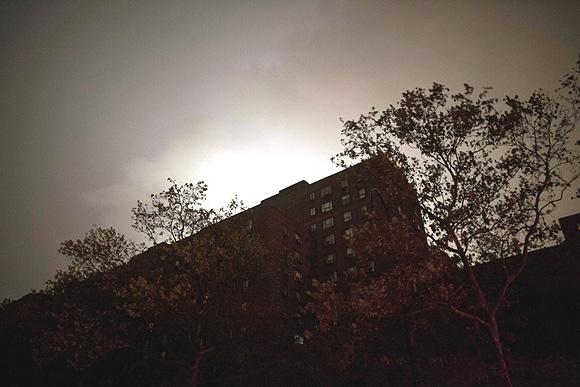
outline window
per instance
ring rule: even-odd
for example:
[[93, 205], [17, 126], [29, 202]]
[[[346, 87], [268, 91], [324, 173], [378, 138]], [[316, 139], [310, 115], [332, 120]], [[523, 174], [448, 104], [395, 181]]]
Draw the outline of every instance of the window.
[[244, 312], [247, 311], [248, 307], [248, 303], [247, 302], [243, 302], [241, 305], [241, 309], [243, 313]]
[[321, 197], [324, 197], [331, 194], [331, 186], [326, 186], [322, 188], [320, 192]]
[[357, 275], [357, 270], [356, 266], [352, 266], [352, 267], [347, 268], [346, 273], [347, 276], [351, 278], [355, 278]]
[[358, 193], [360, 199], [364, 199], [366, 196], [366, 192], [364, 188], [359, 188]]
[[370, 261], [368, 264], [368, 272], [370, 273], [374, 273], [376, 269], [375, 268], [375, 263], [374, 261]]
[[322, 223], [323, 225], [323, 229], [326, 229], [334, 226], [334, 221], [333, 217], [329, 217], [331, 218], [324, 219]]
[[300, 235], [296, 233], [294, 233], [294, 237], [297, 244], [302, 244], [302, 241]]
[[332, 264], [336, 263], [336, 258], [334, 254], [328, 254], [326, 257], [326, 263], [328, 264]]
[[286, 226], [284, 226], [283, 232], [285, 236], [288, 236], [289, 234], [288, 227]]
[[345, 189], [348, 188], [348, 181], [346, 180], [342, 180], [340, 183], [340, 185], [341, 189]]
[[317, 224], [315, 223], [314, 223], [310, 225], [310, 232], [316, 232], [317, 228]]
[[363, 216], [367, 216], [368, 214], [368, 207], [365, 205], [360, 207], [361, 211], [361, 212]]
[[339, 280], [338, 279], [337, 272], [332, 272], [329, 278], [329, 281], [335, 283]]
[[248, 231], [252, 230], [253, 226], [253, 219], [248, 219], [250, 220], [247, 220], [246, 224], [246, 228]]
[[315, 192], [311, 192], [309, 195], [309, 199], [311, 200], [315, 200], [316, 194], [315, 196]]
[[335, 235], [333, 234], [329, 234], [331, 235], [326, 236], [324, 240], [324, 244], [325, 246], [332, 245], [335, 243]]
[[316, 208], [312, 207], [311, 209], [310, 207], [310, 216], [315, 216], [316, 214]]
[[[330, 201], [323, 204], [322, 204], [321, 208], [321, 212], [323, 213], [331, 211], [333, 209], [332, 202], [333, 201]], [[312, 213], [312, 208], [311, 210], [311, 215]]]
[[300, 292], [295, 292], [296, 299], [300, 304], [302, 300]]
[[346, 224], [352, 220], [352, 215], [351, 211], [347, 211], [343, 213], [343, 219]]
[[296, 251], [292, 251], [288, 256], [290, 258], [292, 262], [296, 262], [297, 263], [301, 261], [302, 260], [302, 256], [300, 252]]
[[344, 238], [347, 240], [349, 240], [353, 238], [353, 229], [351, 228], [349, 228], [344, 231]]
[[303, 278], [302, 275], [299, 271], [295, 271], [294, 274], [294, 280], [298, 282], [301, 282]]
[[350, 199], [350, 194], [346, 194], [342, 196], [341, 201], [342, 199], [342, 203], [343, 205], [347, 205], [349, 204], [351, 200]]
[[242, 281], [242, 290], [247, 291], [249, 287], [249, 281], [250, 280], [246, 279]]
[[351, 257], [355, 256], [354, 248], [352, 247], [347, 247], [346, 251], [346, 255], [349, 257]]
[[294, 338], [294, 344], [299, 345], [303, 345], [305, 341], [304, 342], [304, 337], [300, 335], [295, 335]]

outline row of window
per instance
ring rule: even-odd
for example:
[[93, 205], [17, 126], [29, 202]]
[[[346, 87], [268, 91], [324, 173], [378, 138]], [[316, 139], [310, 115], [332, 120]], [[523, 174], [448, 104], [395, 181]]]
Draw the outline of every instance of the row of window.
[[[335, 223], [334, 222], [334, 217], [330, 217], [330, 218], [325, 219], [322, 221], [322, 225], [323, 229], [325, 229], [333, 227]], [[346, 224], [352, 220], [352, 213], [349, 209], [349, 211], [345, 211], [343, 214], [343, 220]], [[315, 223], [311, 225], [311, 231], [315, 231], [316, 231], [316, 225]], [[315, 226], [313, 230], [312, 230], [312, 226]]]
[[[331, 218], [327, 218], [322, 221], [322, 227], [323, 229], [327, 229], [332, 227], [335, 225], [334, 218], [335, 217], [329, 217]], [[352, 212], [353, 211], [350, 210], [343, 212], [343, 221], [344, 223], [348, 223], [352, 221]], [[310, 232], [316, 232], [318, 227], [317, 223], [312, 223], [310, 226]], [[361, 206], [361, 212], [364, 216], [368, 215], [368, 209], [366, 205], [365, 206]]]
[[[327, 255], [325, 260], [328, 265], [336, 263], [336, 255], [332, 253]], [[355, 252], [353, 247], [347, 247], [346, 250], [346, 255], [349, 257], [351, 257], [355, 256]]]
[[[351, 278], [356, 278], [358, 274], [358, 269], [356, 265], [355, 266], [351, 266], [346, 269], [345, 272], [346, 277]], [[294, 271], [294, 275], [293, 277], [295, 281], [299, 282], [303, 282], [303, 277], [302, 273], [298, 271]], [[367, 267], [367, 271], [370, 273], [374, 273], [376, 269], [375, 268], [375, 261], [369, 261]], [[331, 273], [329, 280], [331, 282], [337, 282], [338, 278], [337, 271]], [[332, 264], [336, 262], [333, 254], [330, 254], [327, 258], [327, 263]], [[287, 289], [284, 290], [284, 295], [287, 296]], [[247, 302], [245, 306], [244, 309], [247, 309]]]
[[[333, 208], [333, 200], [326, 202], [321, 205], [321, 213], [325, 213], [331, 211]], [[342, 205], [347, 205], [351, 203], [351, 199], [350, 194], [344, 194], [341, 199]], [[366, 196], [366, 192], [364, 188], [360, 188], [358, 192], [359, 196], [359, 199], [364, 199]], [[311, 207], [310, 210], [310, 216], [315, 216], [316, 214], [316, 207]]]
[[[335, 234], [333, 233], [324, 237], [324, 246], [327, 246], [335, 244]], [[353, 235], [353, 228], [349, 228], [345, 230], [343, 235], [344, 239], [348, 240], [352, 239]]]
[[[300, 235], [298, 233], [294, 233], [294, 238], [297, 244], [301, 245], [302, 244], [302, 240]], [[285, 236], [287, 236], [289, 235], [289, 231], [287, 226], [284, 226], [283, 232]]]
[[[346, 269], [344, 273], [347, 278], [356, 278], [358, 275], [358, 268], [355, 266], [351, 266]], [[338, 282], [338, 273], [335, 271], [329, 275], [328, 280], [329, 282], [333, 282], [334, 283]], [[370, 261], [368, 264], [367, 270], [370, 274], [375, 272], [375, 265], [374, 261]]]
[[[331, 186], [325, 186], [320, 189], [320, 197], [324, 197], [329, 195], [333, 192]], [[348, 181], [343, 179], [340, 183], [340, 184], [341, 189], [345, 189], [348, 188]], [[316, 192], [311, 192], [309, 196], [310, 200], [315, 200], [316, 196]]]

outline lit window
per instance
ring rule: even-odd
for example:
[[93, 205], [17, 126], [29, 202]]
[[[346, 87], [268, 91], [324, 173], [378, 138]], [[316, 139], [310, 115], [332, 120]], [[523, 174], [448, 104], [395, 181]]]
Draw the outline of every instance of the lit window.
[[304, 343], [304, 337], [300, 335], [295, 335], [294, 338], [294, 343], [297, 345], [303, 345]]
[[349, 228], [344, 231], [344, 238], [348, 240], [352, 239], [353, 235], [353, 231], [352, 228]]
[[[328, 212], [332, 210], [333, 209], [332, 202], [333, 201], [330, 201], [323, 204], [322, 203], [321, 209], [322, 213]], [[312, 211], [311, 209], [311, 213], [312, 215]]]
[[342, 196], [341, 201], [342, 199], [342, 204], [344, 205], [348, 205], [350, 202], [350, 194], [346, 194]]
[[333, 234], [329, 234], [331, 235], [326, 236], [324, 240], [324, 244], [325, 246], [332, 245], [335, 243], [335, 235]]
[[315, 223], [314, 223], [310, 225], [310, 232], [316, 232], [317, 228], [317, 224]]
[[295, 271], [294, 274], [294, 280], [300, 282], [301, 282], [303, 278], [301, 273], [299, 271]]
[[354, 248], [352, 247], [347, 247], [346, 251], [346, 255], [349, 257], [353, 257], [355, 255]]
[[329, 264], [334, 264], [336, 262], [336, 258], [334, 254], [330, 254], [326, 256], [326, 263]]
[[310, 216], [315, 216], [316, 214], [316, 210], [313, 206], [313, 208], [310, 208]]
[[315, 200], [315, 192], [311, 192], [309, 195], [310, 200]]
[[347, 188], [348, 186], [348, 181], [346, 180], [342, 180], [340, 183], [340, 187], [343, 189]]
[[366, 196], [366, 192], [364, 188], [359, 188], [358, 193], [360, 199], [364, 199]]
[[250, 220], [247, 220], [246, 224], [246, 228], [248, 231], [252, 230], [253, 226], [253, 219], [248, 219]]
[[331, 194], [331, 186], [325, 186], [327, 187], [323, 187], [320, 192], [321, 197], [324, 197]]
[[345, 223], [350, 222], [352, 219], [352, 215], [351, 211], [347, 211], [343, 213], [343, 219]]
[[333, 217], [329, 217], [331, 218], [324, 219], [322, 223], [323, 225], [323, 229], [326, 229], [334, 226], [334, 221]]

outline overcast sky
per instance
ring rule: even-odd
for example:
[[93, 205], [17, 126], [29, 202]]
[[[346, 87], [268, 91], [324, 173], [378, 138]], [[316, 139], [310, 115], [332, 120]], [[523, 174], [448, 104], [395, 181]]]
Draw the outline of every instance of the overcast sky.
[[[137, 201], [166, 187], [166, 177], [175, 177], [179, 182], [205, 180], [209, 185], [210, 205], [218, 206], [237, 193], [250, 206], [303, 178], [312, 182], [336, 170], [328, 158], [339, 151], [340, 117], [352, 118], [374, 106], [380, 107], [396, 101], [404, 90], [438, 81], [456, 89], [466, 82], [477, 87], [493, 86], [497, 96], [516, 93], [525, 97], [534, 88], [554, 89], [558, 79], [572, 67], [580, 47], [580, 1], [392, 1], [127, 1], [5, 1], [0, 2], [1, 227], [0, 298], [17, 298], [42, 285], [67, 263], [56, 251], [61, 240], [80, 238], [92, 225], [111, 226], [134, 237], [130, 228], [130, 210]], [[559, 209], [559, 216], [579, 211], [577, 201]]]

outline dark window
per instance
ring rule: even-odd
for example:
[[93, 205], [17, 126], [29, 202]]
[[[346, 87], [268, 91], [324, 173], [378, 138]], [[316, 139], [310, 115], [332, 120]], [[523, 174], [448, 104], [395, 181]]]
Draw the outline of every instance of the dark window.
[[327, 187], [323, 187], [320, 192], [321, 197], [324, 197], [331, 194], [331, 186], [325, 186]]
[[335, 242], [335, 235], [333, 234], [329, 234], [331, 235], [327, 235], [324, 240], [324, 244], [325, 246], [329, 245], [333, 245]]
[[329, 217], [331, 218], [324, 219], [322, 223], [323, 225], [323, 229], [326, 229], [334, 226], [334, 221], [333, 217]]
[[347, 211], [343, 213], [343, 219], [346, 224], [352, 220], [352, 215], [351, 211]]

